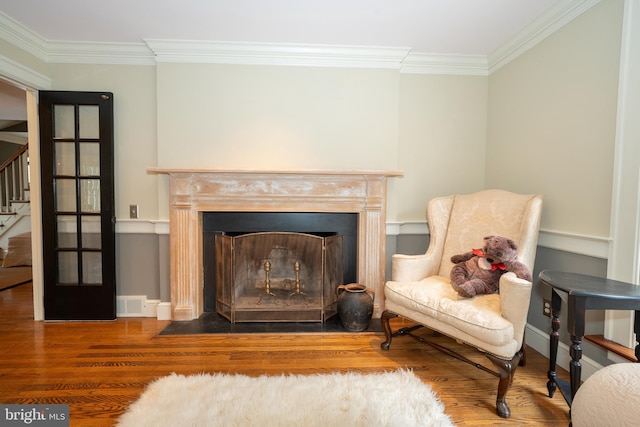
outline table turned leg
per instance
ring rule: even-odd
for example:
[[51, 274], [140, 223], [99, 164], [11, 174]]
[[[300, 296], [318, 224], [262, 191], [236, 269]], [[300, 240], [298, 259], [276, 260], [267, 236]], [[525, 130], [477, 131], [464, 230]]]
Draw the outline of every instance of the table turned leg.
[[634, 316], [634, 330], [637, 344], [635, 348], [635, 352], [636, 362], [640, 364], [640, 311], [635, 311]]
[[559, 331], [560, 329], [560, 319], [559, 319], [561, 303], [561, 298], [554, 292], [552, 292], [552, 319], [551, 324], [552, 330], [550, 334], [550, 364], [548, 374], [548, 379], [547, 386], [549, 397], [552, 398], [556, 390], [556, 367], [558, 346], [560, 335]]
[[573, 400], [581, 382], [581, 364], [580, 360], [582, 356], [582, 347], [581, 349], [582, 336], [571, 335], [571, 339], [572, 343], [570, 347], [570, 354], [571, 358], [570, 365], [571, 398]]
[[571, 358], [570, 365], [571, 402], [568, 402], [570, 406], [577, 391], [581, 384], [581, 364], [580, 360], [582, 356], [582, 349], [581, 344], [585, 331], [586, 303], [586, 298], [583, 296], [578, 296], [573, 294], [569, 294], [568, 305], [568, 323], [571, 340], [570, 353]]

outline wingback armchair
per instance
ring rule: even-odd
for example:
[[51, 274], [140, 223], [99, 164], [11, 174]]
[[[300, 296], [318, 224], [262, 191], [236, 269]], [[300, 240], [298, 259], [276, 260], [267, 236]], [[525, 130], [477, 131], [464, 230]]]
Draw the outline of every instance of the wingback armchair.
[[[385, 284], [385, 310], [382, 315], [382, 325], [387, 338], [380, 346], [388, 351], [393, 336], [408, 335], [499, 377], [496, 410], [501, 417], [509, 418], [510, 411], [505, 399], [517, 366], [524, 363], [524, 335], [533, 284], [509, 272], [501, 276], [497, 293], [466, 298], [460, 297], [451, 285], [449, 275], [453, 265], [450, 259], [452, 255], [464, 253], [481, 246], [485, 236], [496, 235], [511, 238], [518, 246], [518, 259], [533, 272], [543, 196], [518, 194], [500, 190], [485, 190], [477, 193], [436, 198], [429, 202], [427, 209], [427, 220], [430, 233], [429, 247], [424, 255], [409, 256], [397, 254], [392, 256], [392, 280]], [[488, 357], [498, 372], [477, 364], [438, 344], [432, 343], [412, 332], [422, 325], [474, 347]], [[390, 319], [398, 316], [408, 319], [417, 325], [392, 332]]]

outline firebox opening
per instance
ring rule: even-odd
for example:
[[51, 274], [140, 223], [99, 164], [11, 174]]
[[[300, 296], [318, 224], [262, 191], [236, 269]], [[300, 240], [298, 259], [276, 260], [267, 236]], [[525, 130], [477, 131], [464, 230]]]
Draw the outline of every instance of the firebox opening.
[[203, 238], [204, 312], [224, 311], [224, 307], [218, 307], [216, 296], [220, 285], [216, 283], [217, 271], [222, 264], [216, 257], [216, 235], [224, 235], [232, 237], [242, 236], [247, 234], [276, 232], [289, 233], [303, 233], [323, 238], [334, 236], [341, 236], [343, 257], [342, 278], [336, 280], [338, 284], [352, 283], [357, 281], [357, 269], [358, 213], [318, 213], [296, 212], [203, 212]]

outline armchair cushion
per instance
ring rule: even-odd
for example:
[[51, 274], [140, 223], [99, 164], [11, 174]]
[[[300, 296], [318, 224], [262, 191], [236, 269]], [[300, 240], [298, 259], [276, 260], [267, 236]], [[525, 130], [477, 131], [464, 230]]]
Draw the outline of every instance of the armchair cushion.
[[510, 358], [519, 350], [519, 344], [515, 338], [513, 324], [501, 315], [501, 303], [499, 294], [482, 295], [471, 298], [462, 298], [452, 288], [448, 277], [440, 276], [432, 276], [416, 282], [387, 282], [385, 290], [386, 308], [395, 313], [413, 320], [442, 333], [455, 337], [475, 347], [491, 353], [499, 357]]

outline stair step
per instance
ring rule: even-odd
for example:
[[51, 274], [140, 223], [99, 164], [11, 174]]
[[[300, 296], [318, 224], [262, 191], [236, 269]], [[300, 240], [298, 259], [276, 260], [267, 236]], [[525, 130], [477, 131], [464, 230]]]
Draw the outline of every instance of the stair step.
[[602, 335], [586, 335], [584, 338], [589, 341], [628, 360], [632, 362], [637, 362], [634, 350], [621, 345], [607, 339]]

